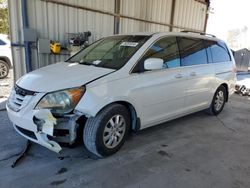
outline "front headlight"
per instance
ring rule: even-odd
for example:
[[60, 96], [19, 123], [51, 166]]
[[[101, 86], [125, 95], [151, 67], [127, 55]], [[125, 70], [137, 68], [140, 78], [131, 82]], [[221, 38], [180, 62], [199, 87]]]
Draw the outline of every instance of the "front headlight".
[[80, 88], [75, 88], [64, 90], [54, 92], [46, 94], [39, 102], [36, 106], [35, 109], [51, 109], [51, 112], [54, 114], [63, 114], [71, 112], [75, 107], [78, 103], [85, 91], [85, 87], [78, 87]]

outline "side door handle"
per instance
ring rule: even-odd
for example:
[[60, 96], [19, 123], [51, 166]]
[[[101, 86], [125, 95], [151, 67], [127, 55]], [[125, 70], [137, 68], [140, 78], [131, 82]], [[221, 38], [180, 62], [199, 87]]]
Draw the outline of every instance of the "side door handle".
[[183, 76], [183, 75], [179, 73], [180, 74], [176, 74], [175, 77], [176, 78], [182, 78]]
[[191, 71], [190, 76], [196, 76], [196, 72], [192, 72]]

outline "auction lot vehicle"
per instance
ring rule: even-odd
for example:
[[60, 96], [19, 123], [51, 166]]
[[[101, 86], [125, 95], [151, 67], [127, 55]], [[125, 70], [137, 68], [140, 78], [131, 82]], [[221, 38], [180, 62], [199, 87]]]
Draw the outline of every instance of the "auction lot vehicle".
[[4, 78], [8, 76], [9, 70], [12, 66], [12, 56], [11, 51], [10, 42], [6, 34], [0, 34], [0, 79]]
[[30, 140], [39, 144], [53, 151], [58, 152], [62, 149], [59, 143], [73, 144], [76, 140], [82, 136], [83, 142], [89, 152], [99, 157], [103, 157], [113, 154], [118, 151], [125, 141], [126, 137], [130, 131], [137, 131], [170, 120], [199, 111], [204, 110], [213, 115], [218, 115], [222, 110], [229, 97], [233, 92], [236, 79], [235, 72], [235, 63], [231, 52], [223, 41], [203, 33], [184, 32], [172, 33], [142, 33], [127, 35], [117, 35], [104, 38], [87, 47], [65, 61], [50, 65], [26, 74], [17, 81], [7, 102], [8, 115], [18, 133]]

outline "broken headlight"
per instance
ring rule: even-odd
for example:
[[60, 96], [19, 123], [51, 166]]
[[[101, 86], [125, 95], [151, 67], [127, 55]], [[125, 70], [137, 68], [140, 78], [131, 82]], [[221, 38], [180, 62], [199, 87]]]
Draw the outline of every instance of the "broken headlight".
[[63, 90], [58, 91], [46, 94], [39, 102], [36, 106], [35, 109], [51, 109], [51, 113], [56, 114], [65, 114], [70, 112], [73, 110], [80, 100], [85, 91], [85, 87], [78, 87], [80, 88], [75, 88]]

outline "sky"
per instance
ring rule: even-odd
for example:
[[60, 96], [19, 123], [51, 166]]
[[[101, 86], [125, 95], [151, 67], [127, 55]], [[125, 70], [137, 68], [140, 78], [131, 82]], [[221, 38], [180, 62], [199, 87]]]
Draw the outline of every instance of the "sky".
[[245, 37], [245, 41], [243, 45], [245, 46], [246, 47], [250, 47], [250, 0], [211, 0], [211, 5], [210, 5], [213, 10], [211, 11], [214, 13], [210, 13], [209, 16], [207, 29], [207, 33], [211, 33], [224, 40], [227, 40], [228, 32], [230, 30], [240, 28], [238, 29], [242, 29], [244, 26], [248, 27], [247, 37]]

